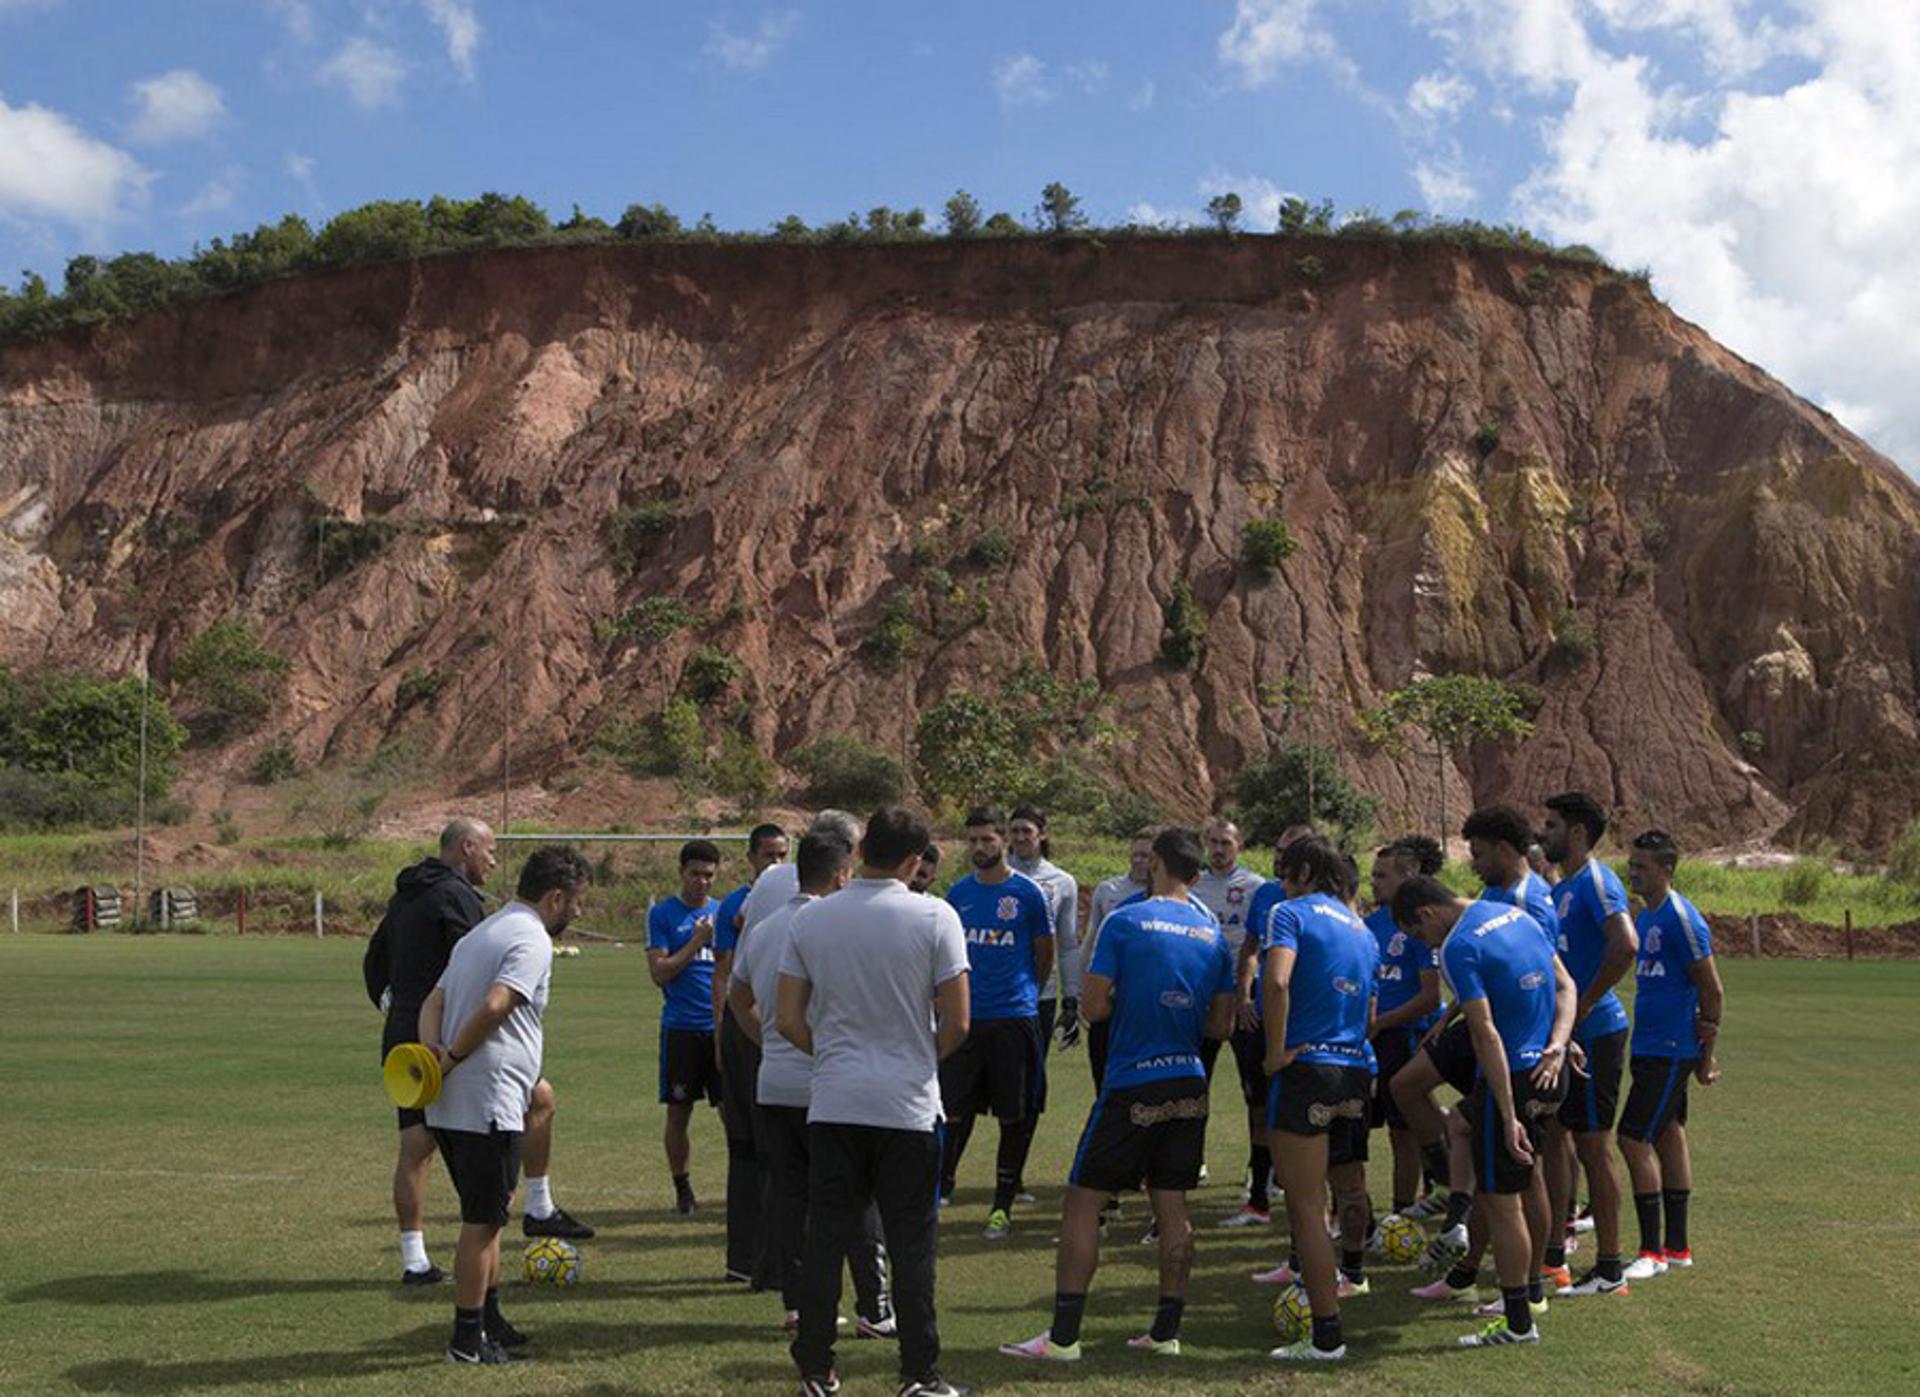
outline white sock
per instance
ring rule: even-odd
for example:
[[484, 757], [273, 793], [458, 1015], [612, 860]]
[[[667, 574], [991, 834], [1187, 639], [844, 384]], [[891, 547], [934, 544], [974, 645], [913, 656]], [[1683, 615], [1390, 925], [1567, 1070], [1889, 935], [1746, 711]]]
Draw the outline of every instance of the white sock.
[[424, 1231], [402, 1231], [400, 1235], [404, 1271], [418, 1271], [427, 1269], [430, 1265], [424, 1238]]
[[525, 1181], [526, 1187], [525, 1215], [537, 1219], [542, 1219], [551, 1215], [555, 1210], [551, 1195], [549, 1176], [528, 1176]]

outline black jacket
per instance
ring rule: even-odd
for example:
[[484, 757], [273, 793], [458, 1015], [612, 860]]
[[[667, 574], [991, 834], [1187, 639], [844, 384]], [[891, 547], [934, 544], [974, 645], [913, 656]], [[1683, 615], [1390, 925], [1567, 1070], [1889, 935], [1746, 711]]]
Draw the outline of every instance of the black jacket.
[[485, 916], [479, 894], [457, 869], [432, 856], [400, 872], [388, 909], [370, 941], [362, 963], [367, 993], [377, 1007], [384, 991], [391, 990], [390, 1016], [417, 1019], [418, 1011], [446, 968], [454, 943]]

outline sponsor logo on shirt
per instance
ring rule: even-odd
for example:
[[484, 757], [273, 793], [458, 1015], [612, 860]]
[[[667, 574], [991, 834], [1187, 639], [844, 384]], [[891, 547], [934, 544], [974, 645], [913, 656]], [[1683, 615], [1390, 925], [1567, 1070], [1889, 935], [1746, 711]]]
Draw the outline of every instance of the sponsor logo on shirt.
[[1234, 884], [1227, 889], [1226, 900], [1229, 905], [1238, 904], [1245, 900], [1246, 888], [1239, 884]]
[[1400, 982], [1403, 978], [1402, 967], [1383, 963], [1380, 967], [1378, 975], [1379, 980], [1383, 982]]
[[1016, 934], [1011, 930], [1002, 930], [991, 928], [967, 928], [966, 939], [969, 944], [993, 947], [1011, 947], [1017, 944]]
[[1016, 920], [1019, 915], [1019, 901], [1015, 898], [1008, 895], [999, 899], [997, 906], [997, 916], [999, 920], [1006, 921]]
[[1166, 1054], [1144, 1059], [1135, 1064], [1136, 1070], [1154, 1070], [1165, 1067], [1179, 1067], [1195, 1064], [1200, 1060], [1196, 1054], [1184, 1053], [1182, 1054]]
[[1522, 989], [1531, 990], [1536, 989], [1545, 983], [1547, 977], [1544, 972], [1534, 971], [1521, 976], [1519, 983]]
[[1164, 1007], [1177, 1010], [1190, 1008], [1192, 1004], [1192, 997], [1183, 990], [1171, 989], [1162, 993], [1159, 997], [1159, 1003]]
[[1338, 993], [1348, 996], [1356, 996], [1361, 993], [1361, 986], [1350, 978], [1342, 976], [1335, 976], [1331, 983], [1334, 990]]
[[1398, 958], [1404, 954], [1406, 942], [1406, 932], [1396, 931], [1389, 942], [1387, 955]]
[[1646, 952], [1651, 955], [1656, 955], [1660, 952], [1662, 939], [1660, 928], [1656, 925], [1649, 928], [1644, 943]]
[[1664, 963], [1657, 960], [1641, 959], [1638, 975], [1642, 978], [1657, 978], [1664, 977], [1667, 973]]

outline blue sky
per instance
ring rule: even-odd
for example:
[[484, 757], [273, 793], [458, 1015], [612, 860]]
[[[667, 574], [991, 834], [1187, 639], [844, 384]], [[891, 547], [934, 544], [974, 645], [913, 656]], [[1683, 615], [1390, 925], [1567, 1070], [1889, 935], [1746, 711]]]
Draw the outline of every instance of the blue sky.
[[1260, 226], [1283, 191], [1333, 198], [1341, 207], [1412, 208], [1526, 224], [1650, 269], [1674, 306], [1830, 408], [1910, 467], [1920, 463], [1920, 407], [1907, 402], [1920, 365], [1904, 331], [1920, 316], [1920, 185], [1920, 4], [1806, 0], [1105, 0], [1100, 3], [666, 3], [511, 0], [0, 0], [0, 276], [31, 267], [55, 281], [73, 253], [145, 248], [168, 254], [296, 209], [316, 222], [371, 198], [521, 192], [562, 218], [573, 203], [610, 218], [636, 200], [753, 229], [794, 211], [814, 223], [877, 205], [937, 207], [959, 186], [989, 207], [1025, 213], [1054, 178], [1077, 191], [1097, 221], [1193, 219], [1211, 193], [1237, 189]]

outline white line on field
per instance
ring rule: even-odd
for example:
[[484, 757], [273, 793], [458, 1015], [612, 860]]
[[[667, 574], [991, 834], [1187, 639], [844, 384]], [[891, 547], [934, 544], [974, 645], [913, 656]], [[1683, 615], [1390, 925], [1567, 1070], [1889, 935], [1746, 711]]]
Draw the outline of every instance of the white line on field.
[[282, 1183], [297, 1181], [297, 1176], [269, 1173], [234, 1173], [146, 1168], [114, 1168], [87, 1166], [0, 1163], [0, 1173], [14, 1172], [36, 1174], [74, 1174], [113, 1177], [144, 1177], [188, 1179], [219, 1182], [263, 1183], [267, 1182]]

